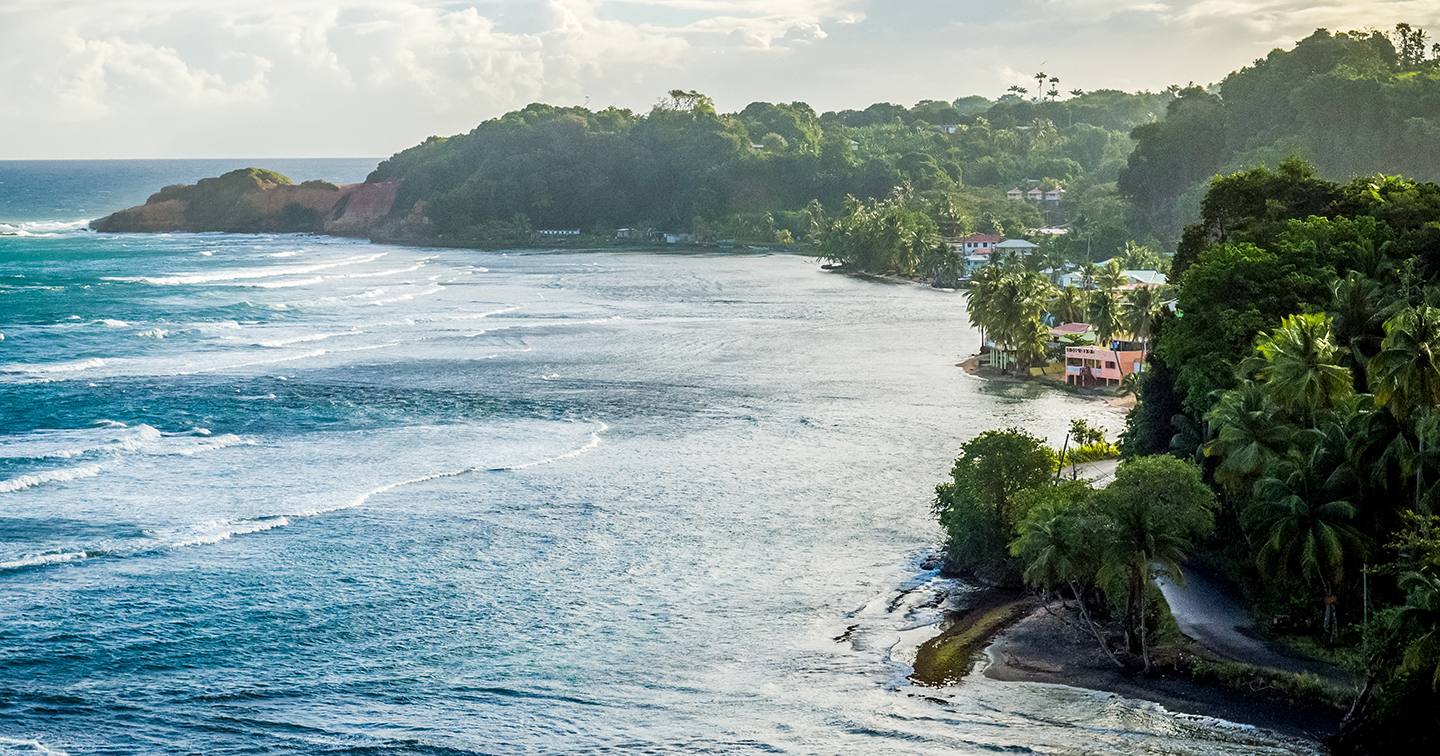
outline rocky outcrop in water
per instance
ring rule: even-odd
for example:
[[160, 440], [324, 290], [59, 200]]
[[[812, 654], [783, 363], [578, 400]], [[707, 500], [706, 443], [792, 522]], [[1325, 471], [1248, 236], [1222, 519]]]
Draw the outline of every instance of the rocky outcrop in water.
[[217, 231], [235, 233], [321, 233], [342, 236], [370, 236], [392, 209], [396, 198], [396, 183], [386, 182], [338, 185], [323, 181], [308, 181], [298, 184], [274, 171], [248, 167], [189, 185], [169, 185], [150, 197], [145, 204], [113, 213], [90, 224], [95, 231], [119, 233], [148, 233]]

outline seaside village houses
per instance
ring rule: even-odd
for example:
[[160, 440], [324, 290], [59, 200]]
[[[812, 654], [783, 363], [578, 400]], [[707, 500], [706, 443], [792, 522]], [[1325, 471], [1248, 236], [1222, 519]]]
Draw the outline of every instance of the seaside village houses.
[[[1029, 369], [1033, 376], [1063, 376], [1066, 383], [1080, 387], [1117, 386], [1127, 375], [1144, 371], [1146, 355], [1143, 349], [1132, 348], [1129, 342], [1117, 339], [1108, 344], [1097, 344], [1095, 328], [1086, 323], [1047, 323], [1052, 339], [1049, 345], [1054, 353], [1064, 347], [1064, 360]], [[952, 244], [962, 257], [966, 277], [998, 260], [1000, 252], [1022, 257], [1037, 250], [1039, 245], [1020, 239], [1007, 239], [1001, 235], [976, 233], [957, 240]], [[1166, 285], [1166, 275], [1152, 270], [1122, 270], [1127, 282], [1117, 289], [1119, 295], [1140, 288], [1158, 288]], [[997, 348], [993, 340], [987, 340], [985, 362], [992, 367], [1004, 369], [1016, 363], [1013, 355]], [[1065, 270], [1057, 276], [1057, 285], [1087, 288], [1082, 272], [1078, 270]], [[1109, 264], [1108, 260], [1098, 264], [1103, 267]], [[1012, 190], [1012, 196], [1020, 190]]]

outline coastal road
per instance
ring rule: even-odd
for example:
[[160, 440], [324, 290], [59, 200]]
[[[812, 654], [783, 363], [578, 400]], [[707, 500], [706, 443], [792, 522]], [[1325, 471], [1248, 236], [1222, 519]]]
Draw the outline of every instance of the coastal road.
[[1204, 571], [1192, 568], [1186, 570], [1187, 585], [1183, 588], [1163, 580], [1157, 581], [1182, 633], [1219, 655], [1242, 663], [1294, 673], [1309, 672], [1346, 685], [1352, 681], [1345, 672], [1329, 665], [1279, 652], [1260, 640], [1249, 615], [1234, 596], [1232, 588], [1220, 579]]

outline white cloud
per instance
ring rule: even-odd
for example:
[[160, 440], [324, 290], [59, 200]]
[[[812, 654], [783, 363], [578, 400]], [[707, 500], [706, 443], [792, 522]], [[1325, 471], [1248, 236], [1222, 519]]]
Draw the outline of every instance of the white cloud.
[[225, 0], [6, 0], [0, 7], [0, 139], [0, 158], [29, 157], [387, 154], [433, 134], [455, 133], [531, 101], [645, 108], [660, 93], [676, 87], [706, 91], [726, 110], [754, 100], [807, 100], [821, 110], [978, 93], [996, 97], [1039, 65], [1063, 78], [1063, 87], [1157, 89], [1174, 82], [1208, 82], [1322, 26], [1338, 30], [1405, 22], [1440, 28], [1440, 7], [1431, 0], [1378, 3], [1353, 0], [1015, 0], [1000, 5], [986, 0]]

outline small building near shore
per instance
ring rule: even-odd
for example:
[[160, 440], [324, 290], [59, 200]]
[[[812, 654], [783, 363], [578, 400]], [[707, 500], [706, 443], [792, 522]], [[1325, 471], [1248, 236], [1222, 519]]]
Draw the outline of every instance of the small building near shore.
[[1075, 346], [1066, 348], [1066, 382], [1072, 385], [1089, 387], [1118, 385], [1125, 376], [1144, 370], [1144, 353], [1140, 351], [1118, 351], [1098, 346]]

